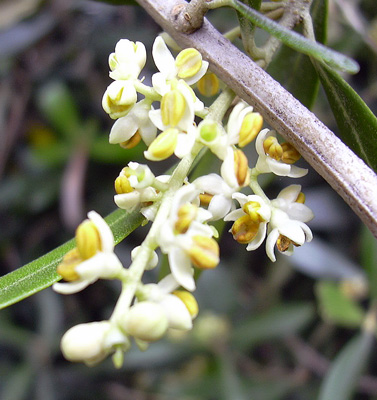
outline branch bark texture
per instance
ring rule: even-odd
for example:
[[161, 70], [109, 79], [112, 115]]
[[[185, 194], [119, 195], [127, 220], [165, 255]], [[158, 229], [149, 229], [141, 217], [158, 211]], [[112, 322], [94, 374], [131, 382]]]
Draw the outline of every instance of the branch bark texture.
[[[210, 64], [210, 69], [216, 74], [243, 99], [261, 113], [266, 121], [270, 125], [296, 147], [307, 161], [339, 194], [368, 227], [377, 238], [377, 175], [358, 157], [330, 130], [312, 113], [298, 101], [275, 80], [225, 38], [205, 19], [202, 27], [190, 35], [182, 32], [182, 14], [187, 3], [180, 0], [136, 0], [161, 27], [172, 36], [181, 47], [195, 47]], [[190, 19], [186, 14], [185, 20]]]

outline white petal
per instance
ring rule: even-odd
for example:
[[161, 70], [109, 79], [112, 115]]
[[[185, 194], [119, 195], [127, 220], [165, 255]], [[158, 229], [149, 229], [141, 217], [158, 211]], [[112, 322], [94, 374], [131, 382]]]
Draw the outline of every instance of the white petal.
[[190, 153], [195, 143], [196, 137], [196, 130], [197, 129], [192, 126], [192, 130], [191, 128], [188, 133], [182, 133], [178, 134], [177, 144], [174, 153], [178, 158], [182, 158]]
[[280, 162], [272, 158], [268, 157], [266, 159], [267, 164], [269, 165], [270, 171], [279, 176], [289, 176], [291, 171], [291, 165]]
[[224, 160], [221, 166], [221, 175], [226, 183], [231, 187], [235, 189], [239, 187], [237, 179], [234, 168], [234, 152], [232, 147], [228, 147], [226, 155]]
[[160, 303], [164, 309], [167, 315], [169, 323], [169, 327], [175, 329], [186, 330], [190, 330], [192, 327], [192, 319], [190, 314], [188, 310], [182, 301], [176, 296], [172, 294], [168, 294], [170, 295], [166, 295]]
[[151, 110], [149, 113], [149, 117], [151, 121], [159, 130], [164, 131], [167, 127], [163, 124], [162, 119], [161, 110], [159, 109], [155, 110]]
[[211, 195], [221, 194], [225, 192], [229, 192], [229, 187], [220, 176], [214, 173], [213, 173], [200, 177], [193, 181], [193, 184], [204, 193], [213, 194]]
[[175, 77], [176, 73], [175, 59], [167, 47], [162, 37], [158, 36], [155, 40], [153, 45], [152, 52], [153, 58], [156, 65], [159, 71], [164, 73], [169, 80]]
[[98, 213], [94, 211], [90, 211], [88, 214], [88, 218], [92, 221], [98, 230], [101, 240], [102, 251], [107, 252], [112, 252], [114, 248], [114, 237], [112, 232], [109, 226], [106, 222]]
[[282, 198], [286, 201], [291, 203], [296, 201], [298, 196], [301, 191], [301, 185], [297, 185], [293, 184], [281, 190], [277, 197], [278, 199]]
[[226, 216], [224, 217], [224, 221], [235, 221], [245, 215], [246, 215], [244, 211], [240, 208], [240, 209], [235, 210], [231, 212]]
[[189, 78], [186, 78], [185, 80], [188, 85], [192, 85], [197, 82], [204, 76], [208, 69], [209, 64], [208, 62], [203, 60], [202, 63], [202, 65], [199, 71], [193, 76]]
[[284, 224], [285, 225], [279, 226], [279, 231], [280, 233], [288, 238], [295, 243], [299, 245], [302, 245], [305, 241], [305, 235], [298, 221], [289, 221]]
[[138, 128], [138, 123], [132, 114], [132, 110], [131, 113], [127, 115], [116, 120], [111, 129], [109, 139], [110, 144], [116, 144], [124, 142], [130, 139], [136, 132]]
[[164, 95], [171, 90], [170, 84], [167, 82], [167, 78], [165, 74], [161, 73], [156, 73], [152, 75], [152, 83], [153, 87], [157, 92], [159, 94], [162, 96]]
[[135, 190], [129, 193], [119, 194], [118, 194], [114, 196], [114, 201], [118, 207], [124, 209], [129, 212], [132, 212], [140, 203], [140, 195], [139, 191]]
[[308, 173], [308, 169], [301, 168], [294, 165], [291, 165], [291, 169], [289, 174], [286, 176], [294, 178], [299, 178], [304, 176]]
[[77, 266], [76, 269], [77, 274], [82, 278], [90, 280], [99, 278], [106, 279], [111, 279], [117, 276], [123, 268], [117, 256], [113, 253], [108, 253], [100, 252], [90, 258], [84, 261]]
[[208, 210], [212, 215], [211, 221], [212, 220], [218, 220], [224, 218], [225, 215], [230, 211], [232, 204], [232, 200], [220, 194], [221, 195], [215, 195], [211, 200], [209, 205]]
[[289, 205], [286, 211], [290, 218], [296, 220], [303, 222], [307, 222], [314, 218], [314, 215], [312, 211], [309, 207], [304, 204], [298, 203], [294, 203], [290, 205]]
[[247, 245], [246, 250], [248, 251], [252, 251], [258, 248], [262, 243], [266, 235], [267, 227], [267, 223], [261, 223], [258, 230], [256, 237]]
[[279, 236], [279, 232], [277, 228], [276, 228], [272, 230], [267, 237], [266, 244], [266, 253], [272, 262], [276, 262], [276, 258], [274, 252], [274, 247]]
[[275, 135], [274, 131], [270, 131], [270, 130], [266, 128], [267, 129], [263, 129], [257, 136], [255, 144], [257, 153], [261, 156], [265, 156], [265, 152], [264, 150], [263, 143], [267, 136], [275, 136]]
[[71, 294], [76, 293], [84, 289], [92, 283], [95, 282], [96, 279], [89, 280], [85, 279], [81, 279], [79, 280], [70, 282], [60, 283], [54, 283], [52, 287], [54, 291], [55, 291], [61, 294]]
[[189, 291], [194, 291], [196, 286], [195, 281], [193, 277], [193, 269], [190, 260], [182, 250], [178, 248], [174, 248], [169, 252], [168, 257], [171, 271], [174, 277], [180, 285], [184, 288]]

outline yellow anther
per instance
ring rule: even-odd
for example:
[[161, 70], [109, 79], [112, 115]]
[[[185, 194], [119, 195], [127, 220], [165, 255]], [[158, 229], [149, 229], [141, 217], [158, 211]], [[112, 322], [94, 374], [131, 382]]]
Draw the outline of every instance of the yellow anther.
[[202, 57], [200, 53], [196, 49], [192, 48], [188, 48], [181, 51], [176, 57], [175, 64], [177, 68], [177, 74], [179, 78], [184, 79], [192, 77], [199, 72], [202, 66]]
[[244, 215], [235, 221], [231, 229], [232, 234], [234, 239], [238, 242], [242, 244], [246, 244], [252, 241], [257, 235], [260, 223], [251, 219], [249, 215]]
[[153, 158], [157, 160], [162, 160], [170, 157], [173, 153], [177, 144], [178, 136], [178, 130], [174, 128], [169, 128], [156, 137], [153, 142], [149, 145], [148, 152]]
[[300, 192], [297, 197], [296, 201], [295, 202], [303, 204], [305, 203], [305, 194], [302, 192]]
[[81, 258], [85, 260], [90, 258], [95, 255], [99, 251], [101, 251], [101, 239], [97, 228], [91, 220], [85, 220], [80, 224], [76, 230], [76, 235], [75, 235], [77, 247], [79, 253]]
[[209, 71], [198, 81], [197, 86], [199, 91], [203, 96], [210, 97], [216, 95], [219, 91], [219, 80], [215, 74]]
[[246, 156], [243, 152], [242, 150], [238, 149], [234, 150], [234, 169], [238, 184], [238, 185], [242, 187], [248, 185], [250, 178], [248, 160]]
[[174, 229], [176, 234], [181, 234], [186, 233], [192, 221], [196, 218], [198, 209], [194, 204], [188, 203], [181, 206], [178, 211], [178, 218], [175, 224]]
[[172, 294], [179, 298], [184, 304], [188, 310], [192, 318], [194, 319], [198, 314], [199, 309], [198, 304], [195, 298], [190, 292], [182, 290], [177, 290], [173, 292], [172, 293]]
[[206, 193], [199, 195], [200, 203], [201, 206], [208, 206], [213, 197], [213, 195]]
[[239, 134], [239, 147], [243, 147], [250, 143], [250, 142], [254, 140], [260, 131], [263, 125], [263, 117], [258, 113], [252, 112], [247, 114], [243, 120]]
[[259, 203], [255, 201], [249, 201], [243, 205], [242, 210], [249, 216], [252, 221], [256, 223], [262, 222], [265, 220], [260, 216], [259, 211], [261, 207], [260, 203]]
[[281, 160], [285, 163], [289, 164], [293, 164], [301, 158], [301, 156], [299, 152], [289, 143], [285, 142], [281, 144], [282, 150], [283, 148], [283, 153], [281, 157]]
[[163, 124], [167, 126], [173, 127], [177, 126], [179, 122], [183, 116], [186, 108], [186, 101], [182, 93], [179, 90], [175, 89], [167, 93], [162, 97], [161, 104], [161, 115]]
[[217, 242], [212, 238], [200, 235], [196, 235], [192, 237], [193, 242], [194, 242], [188, 253], [190, 257], [192, 263], [197, 267], [201, 269], [213, 269], [218, 265], [219, 261], [219, 247]]
[[117, 177], [114, 184], [116, 193], [119, 194], [129, 193], [133, 191], [134, 190], [130, 184], [130, 183], [127, 177], [123, 175], [121, 175]]
[[141, 140], [141, 136], [139, 132], [137, 131], [130, 139], [121, 143], [120, 144], [121, 147], [125, 149], [129, 149], [133, 148], [138, 145]]
[[276, 245], [278, 249], [280, 252], [284, 252], [288, 250], [291, 245], [293, 245], [297, 247], [299, 246], [298, 244], [292, 241], [292, 240], [285, 236], [280, 234], [277, 240]]
[[83, 261], [81, 257], [77, 248], [75, 248], [70, 251], [63, 256], [62, 262], [58, 265], [57, 269], [57, 273], [62, 276], [63, 279], [67, 281], [74, 281], [80, 278], [76, 271], [75, 272], [75, 267]]
[[283, 153], [283, 150], [277, 139], [273, 136], [269, 136], [263, 143], [264, 150], [266, 154], [267, 154], [274, 159], [278, 161], [280, 160]]

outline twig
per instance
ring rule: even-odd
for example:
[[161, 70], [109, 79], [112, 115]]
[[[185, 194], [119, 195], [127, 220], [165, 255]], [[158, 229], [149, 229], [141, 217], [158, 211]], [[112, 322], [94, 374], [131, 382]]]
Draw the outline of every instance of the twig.
[[377, 238], [377, 175], [360, 159], [316, 117], [269, 75], [227, 40], [205, 19], [201, 29], [190, 35], [182, 33], [176, 18], [172, 18], [172, 9], [180, 4], [188, 4], [181, 1], [171, 0], [137, 0], [163, 29], [167, 31], [181, 47], [194, 47], [200, 51], [205, 59], [209, 61], [211, 70], [215, 73], [242, 98], [261, 112], [267, 122], [297, 148], [307, 161], [343, 198], [368, 227]]

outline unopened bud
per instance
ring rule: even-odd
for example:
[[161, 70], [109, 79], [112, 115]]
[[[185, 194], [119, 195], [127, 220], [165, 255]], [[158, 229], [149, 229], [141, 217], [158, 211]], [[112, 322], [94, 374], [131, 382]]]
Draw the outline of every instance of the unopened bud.
[[246, 156], [243, 152], [242, 150], [237, 149], [235, 150], [234, 151], [234, 169], [238, 184], [241, 187], [248, 185], [250, 178], [248, 160]]
[[178, 136], [178, 129], [171, 128], [166, 130], [156, 137], [150, 145], [148, 149], [145, 153], [146, 158], [157, 161], [158, 160], [163, 160], [171, 156], [174, 152], [175, 148], [177, 144]]
[[166, 333], [168, 326], [168, 319], [162, 307], [159, 305], [150, 301], [143, 301], [132, 306], [126, 315], [123, 322], [123, 327], [127, 333], [138, 339], [149, 342], [158, 340]]
[[200, 53], [196, 49], [192, 48], [188, 48], [181, 51], [177, 56], [175, 62], [177, 69], [177, 74], [179, 78], [184, 79], [190, 78], [199, 72], [202, 66], [202, 57]]
[[240, 147], [244, 147], [256, 138], [261, 129], [263, 125], [263, 118], [260, 113], [252, 112], [247, 114], [243, 120], [239, 134], [239, 143], [238, 143]]
[[85, 260], [90, 258], [102, 249], [101, 243], [101, 239], [100, 235], [96, 226], [93, 222], [89, 220], [85, 220], [77, 227], [75, 237], [78, 251], [81, 257]]
[[183, 290], [177, 290], [172, 293], [172, 294], [179, 298], [184, 304], [188, 310], [193, 320], [196, 316], [197, 316], [199, 311], [199, 307], [197, 302], [195, 298], [190, 292]]
[[177, 89], [173, 89], [167, 93], [162, 97], [161, 104], [161, 113], [162, 121], [165, 126], [173, 127], [177, 126], [179, 122], [183, 116], [185, 112], [186, 106], [186, 102], [185, 98], [181, 92]]
[[285, 142], [281, 144], [283, 151], [281, 158], [281, 160], [285, 163], [289, 164], [293, 164], [298, 161], [301, 157], [300, 153], [289, 143]]
[[114, 184], [116, 193], [119, 194], [129, 193], [133, 191], [134, 190], [131, 185], [127, 177], [123, 175], [121, 175], [117, 177]]
[[75, 248], [70, 251], [63, 256], [62, 262], [58, 265], [57, 269], [57, 273], [62, 276], [63, 279], [67, 281], [75, 281], [80, 278], [75, 269], [75, 267], [83, 261], [77, 248]]
[[188, 253], [193, 264], [197, 267], [201, 269], [213, 269], [218, 265], [219, 261], [219, 247], [217, 242], [212, 238], [200, 235], [196, 235], [192, 237], [193, 242], [193, 246], [190, 248]]
[[249, 215], [244, 215], [236, 220], [233, 225], [231, 229], [232, 234], [234, 239], [238, 242], [242, 244], [246, 244], [252, 241], [256, 236], [258, 232], [260, 223], [251, 219]]
[[203, 120], [199, 125], [199, 136], [202, 141], [206, 144], [210, 144], [212, 142], [216, 140], [221, 133], [220, 125], [216, 122], [211, 120]]
[[272, 136], [269, 136], [263, 143], [264, 150], [266, 154], [267, 154], [274, 159], [278, 161], [280, 160], [283, 153], [283, 150], [276, 137]]
[[207, 97], [211, 97], [217, 94], [219, 90], [219, 80], [215, 74], [209, 71], [198, 81], [197, 86], [199, 91], [202, 95]]

